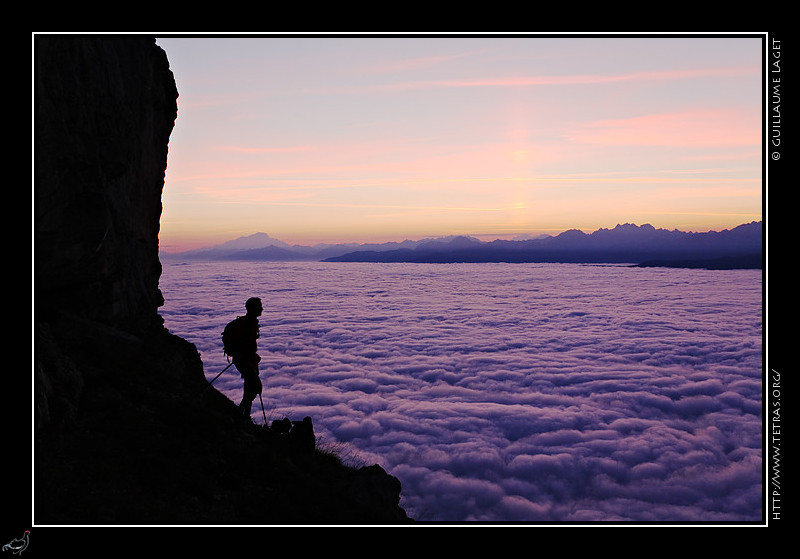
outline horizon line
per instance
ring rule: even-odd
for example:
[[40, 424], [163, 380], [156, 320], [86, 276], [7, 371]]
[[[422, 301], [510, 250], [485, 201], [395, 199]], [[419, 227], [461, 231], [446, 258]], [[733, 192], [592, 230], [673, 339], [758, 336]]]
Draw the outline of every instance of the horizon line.
[[[649, 223], [619, 222], [612, 227], [584, 228], [577, 227], [559, 228], [522, 228], [510, 230], [506, 233], [466, 233], [403, 235], [401, 239], [395, 238], [391, 240], [332, 240], [312, 242], [308, 244], [288, 242], [263, 231], [240, 235], [211, 245], [205, 245], [194, 248], [180, 249], [173, 251], [168, 250], [170, 245], [164, 247], [160, 246], [158, 252], [166, 254], [178, 254], [201, 250], [212, 249], [226, 243], [259, 235], [265, 235], [273, 240], [291, 246], [306, 247], [310, 248], [323, 245], [331, 246], [340, 245], [359, 245], [400, 243], [408, 241], [415, 242], [455, 237], [473, 238], [481, 242], [491, 242], [495, 240], [512, 241], [516, 238], [527, 234], [532, 235], [530, 240], [546, 235], [548, 231], [558, 232], [549, 236], [554, 237], [569, 231], [580, 231], [585, 234], [589, 234], [603, 230], [612, 230], [623, 225], [632, 225], [638, 228], [649, 226], [656, 230], [675, 231], [686, 233], [703, 233], [728, 231], [744, 225], [755, 223], [763, 223], [763, 215], [757, 219], [746, 221], [733, 226], [719, 229], [689, 230], [674, 228], [656, 227]], [[735, 214], [744, 216], [750, 214]], [[486, 241], [482, 238], [492, 238]]]

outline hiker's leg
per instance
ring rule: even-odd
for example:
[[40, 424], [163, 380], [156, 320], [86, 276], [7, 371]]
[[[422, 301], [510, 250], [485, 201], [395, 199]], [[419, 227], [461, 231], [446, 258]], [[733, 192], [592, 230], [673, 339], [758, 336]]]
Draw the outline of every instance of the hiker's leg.
[[250, 415], [250, 411], [252, 406], [252, 402], [261, 391], [262, 389], [262, 385], [258, 373], [257, 365], [253, 365], [243, 376], [244, 381], [242, 401], [241, 400], [240, 407], [245, 415]]

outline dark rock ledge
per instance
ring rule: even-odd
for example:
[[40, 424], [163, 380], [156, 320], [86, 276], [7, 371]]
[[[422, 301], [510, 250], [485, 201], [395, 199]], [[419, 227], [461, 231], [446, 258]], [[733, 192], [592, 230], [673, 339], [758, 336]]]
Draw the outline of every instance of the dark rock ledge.
[[33, 520], [36, 525], [232, 525], [403, 524], [411, 521], [399, 504], [401, 483], [378, 466], [347, 467], [334, 455], [317, 449], [311, 418], [291, 418], [262, 427], [238, 416], [234, 403], [207, 385], [199, 354], [192, 344], [167, 332], [157, 309], [163, 302], [159, 288], [158, 233], [168, 142], [177, 114], [177, 88], [165, 54], [150, 36], [117, 36], [37, 35], [34, 39], [35, 140], [34, 213], [34, 379]]

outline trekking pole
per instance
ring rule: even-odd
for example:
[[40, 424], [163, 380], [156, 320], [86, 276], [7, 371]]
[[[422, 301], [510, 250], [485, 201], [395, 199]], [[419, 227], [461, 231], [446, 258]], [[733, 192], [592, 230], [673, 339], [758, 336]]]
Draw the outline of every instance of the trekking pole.
[[267, 421], [264, 408], [263, 401], [261, 394], [260, 392], [259, 394], [259, 398], [261, 403], [263, 418], [264, 416], [264, 426], [267, 426]]
[[231, 362], [218, 374], [214, 377], [204, 389], [204, 390], [208, 389], [215, 380], [228, 369], [232, 364], [233, 366], [233, 362]]

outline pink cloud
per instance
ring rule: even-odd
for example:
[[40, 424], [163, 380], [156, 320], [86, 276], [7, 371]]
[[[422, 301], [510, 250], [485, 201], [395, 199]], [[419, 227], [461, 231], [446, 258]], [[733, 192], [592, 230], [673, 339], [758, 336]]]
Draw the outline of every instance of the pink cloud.
[[758, 76], [762, 70], [757, 67], [742, 67], [684, 69], [647, 72], [634, 72], [622, 74], [588, 74], [566, 75], [524, 76], [515, 76], [475, 79], [451, 80], [398, 84], [390, 87], [404, 88], [427, 87], [508, 87], [550, 85], [580, 85], [659, 80], [675, 80], [696, 78]]
[[715, 147], [752, 146], [761, 144], [761, 115], [753, 111], [746, 112], [738, 109], [701, 109], [681, 112], [655, 114], [625, 119], [597, 121], [579, 126], [566, 135], [569, 139], [578, 142], [611, 145], [649, 145], [687, 147]]
[[306, 152], [314, 149], [309, 146], [270, 147], [231, 146], [219, 146], [214, 149], [219, 151], [249, 153], [289, 153]]
[[445, 55], [431, 56], [411, 58], [388, 62], [382, 65], [371, 66], [359, 69], [359, 73], [389, 73], [410, 71], [438, 66], [442, 64], [472, 56], [476, 53], [474, 52], [468, 52]]

